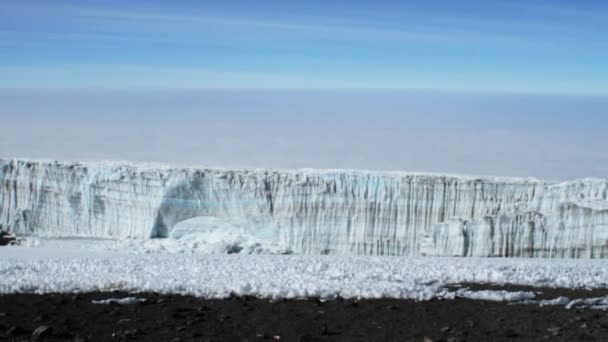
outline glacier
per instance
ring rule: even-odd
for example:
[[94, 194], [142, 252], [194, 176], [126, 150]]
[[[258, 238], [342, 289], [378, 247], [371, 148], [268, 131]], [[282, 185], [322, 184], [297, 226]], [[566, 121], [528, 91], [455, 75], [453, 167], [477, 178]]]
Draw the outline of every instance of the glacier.
[[269, 170], [265, 169], [239, 170], [192, 168], [117, 162], [70, 162], [0, 158], [0, 230], [26, 235], [77, 236], [120, 238], [167, 238], [176, 234], [175, 227], [190, 219], [201, 219], [223, 229], [229, 229], [280, 243], [295, 254], [500, 257], [608, 258], [608, 179], [583, 179], [557, 183], [533, 179], [351, 170]]

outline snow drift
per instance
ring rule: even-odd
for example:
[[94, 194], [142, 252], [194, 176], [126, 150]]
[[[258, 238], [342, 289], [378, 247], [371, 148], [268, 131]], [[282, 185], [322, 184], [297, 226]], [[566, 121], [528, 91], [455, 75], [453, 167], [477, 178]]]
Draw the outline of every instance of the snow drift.
[[220, 227], [279, 242], [295, 253], [318, 254], [401, 255], [608, 258], [608, 179], [585, 179], [556, 184], [530, 179], [340, 170], [232, 170], [179, 168], [113, 163], [71, 163], [12, 159], [0, 161], [0, 229], [22, 234], [65, 236], [125, 237], [142, 238], [169, 237], [177, 223], [200, 216]]

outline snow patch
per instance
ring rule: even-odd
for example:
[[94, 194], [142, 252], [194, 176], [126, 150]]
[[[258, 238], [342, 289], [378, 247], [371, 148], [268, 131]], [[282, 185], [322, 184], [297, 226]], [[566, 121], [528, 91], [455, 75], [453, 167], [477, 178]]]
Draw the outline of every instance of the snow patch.
[[573, 300], [568, 303], [565, 308], [567, 309], [578, 308], [587, 308], [607, 310], [608, 308], [608, 297], [602, 297], [598, 298], [594, 298], [580, 299]]
[[559, 306], [568, 304], [570, 301], [570, 299], [562, 296], [563, 297], [553, 298], [555, 299], [542, 300], [539, 302], [539, 306]]
[[145, 302], [145, 299], [141, 299], [134, 297], [128, 297], [124, 298], [112, 298], [101, 300], [93, 300], [92, 303], [95, 304], [100, 304], [107, 305], [111, 304], [126, 305], [131, 305], [143, 302]]
[[528, 300], [532, 299], [536, 296], [534, 292], [520, 291], [491, 290], [472, 291], [465, 289], [461, 289], [456, 292], [456, 297], [460, 298], [464, 298], [476, 300], [480, 300], [502, 302], [515, 302]]

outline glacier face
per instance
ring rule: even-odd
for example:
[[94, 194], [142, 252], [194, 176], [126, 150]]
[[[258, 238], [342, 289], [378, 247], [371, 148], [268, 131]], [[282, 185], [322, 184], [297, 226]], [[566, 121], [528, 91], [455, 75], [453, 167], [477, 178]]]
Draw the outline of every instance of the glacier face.
[[223, 227], [231, 227], [256, 236], [277, 241], [296, 253], [313, 254], [402, 255], [608, 258], [608, 179], [585, 179], [556, 184], [530, 179], [479, 177], [338, 170], [233, 170], [178, 168], [111, 163], [70, 163], [11, 159], [0, 161], [0, 229], [22, 234], [145, 238], [170, 236], [176, 224], [195, 217], [207, 218]]

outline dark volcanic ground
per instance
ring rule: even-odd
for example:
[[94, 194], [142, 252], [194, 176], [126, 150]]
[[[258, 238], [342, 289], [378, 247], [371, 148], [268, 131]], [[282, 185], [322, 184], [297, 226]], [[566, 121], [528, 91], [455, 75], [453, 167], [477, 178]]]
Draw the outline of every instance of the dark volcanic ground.
[[14, 237], [3, 231], [0, 231], [0, 246], [4, 246], [8, 245], [11, 242], [15, 240], [15, 237]]
[[[248, 297], [238, 297], [221, 300], [208, 300], [187, 296], [148, 294], [134, 295], [139, 298], [145, 298], [147, 302], [125, 306], [92, 304], [92, 300], [131, 296], [124, 293], [89, 293], [85, 294], [44, 295], [26, 294], [0, 296], [0, 341], [105, 341], [126, 340], [149, 341], [532, 341], [540, 340], [561, 341], [608, 341], [608, 312], [588, 309], [566, 310], [563, 306], [541, 307], [534, 305], [508, 304], [460, 299], [445, 301], [420, 302], [388, 299], [370, 300], [283, 300], [273, 301]], [[608, 291], [584, 291], [548, 290], [547, 297], [563, 295], [572, 298], [583, 297], [606, 296]]]

